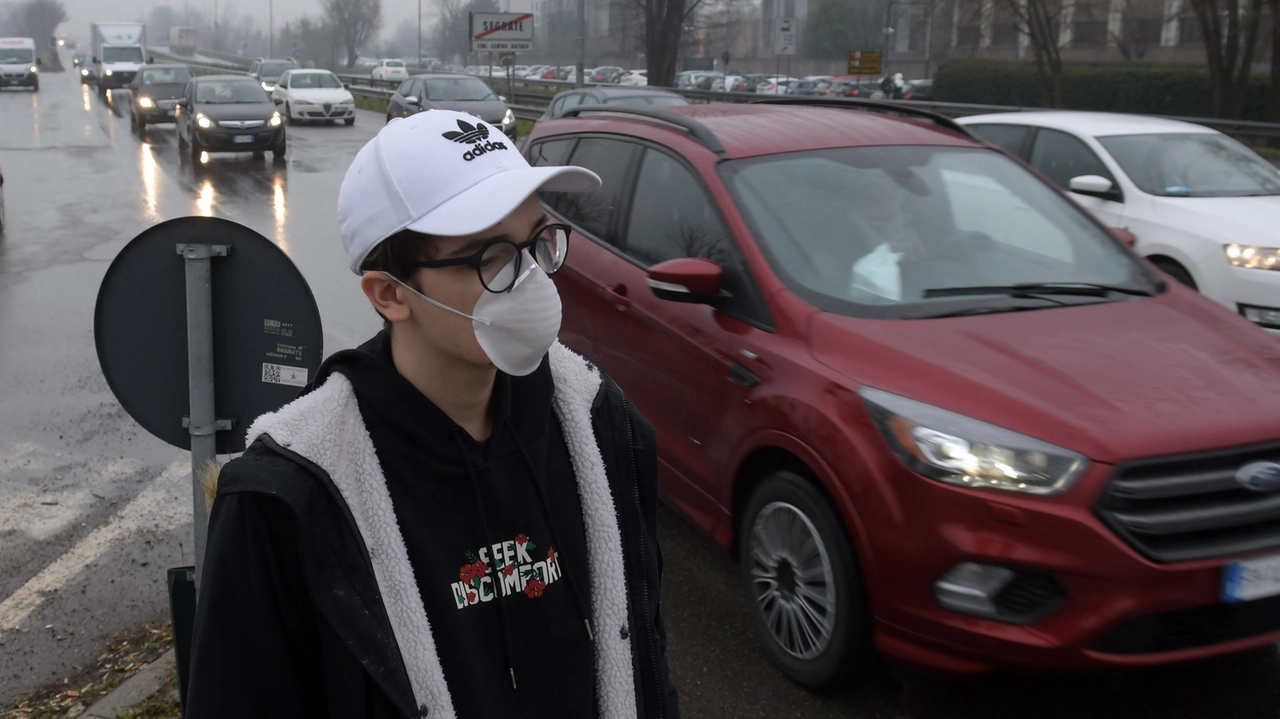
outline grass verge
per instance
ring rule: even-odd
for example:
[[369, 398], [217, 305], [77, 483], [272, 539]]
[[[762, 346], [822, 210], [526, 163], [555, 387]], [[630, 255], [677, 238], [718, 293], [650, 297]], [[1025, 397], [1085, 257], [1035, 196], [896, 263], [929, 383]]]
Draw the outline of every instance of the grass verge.
[[353, 93], [356, 108], [363, 109], [385, 114], [389, 104], [387, 99], [360, 95]]
[[[168, 623], [145, 626], [136, 631], [115, 637], [107, 650], [88, 667], [75, 667], [76, 673], [62, 680], [24, 694], [16, 700], [14, 708], [3, 711], [0, 715], [2, 719], [59, 719], [70, 714], [79, 714], [157, 658], [172, 646], [172, 633]], [[177, 719], [179, 715], [177, 704], [173, 703], [172, 713], [130, 714], [121, 715], [130, 719]], [[158, 711], [169, 692], [163, 692], [136, 711], [153, 703], [157, 706], [147, 711]], [[176, 688], [176, 676], [170, 679]]]

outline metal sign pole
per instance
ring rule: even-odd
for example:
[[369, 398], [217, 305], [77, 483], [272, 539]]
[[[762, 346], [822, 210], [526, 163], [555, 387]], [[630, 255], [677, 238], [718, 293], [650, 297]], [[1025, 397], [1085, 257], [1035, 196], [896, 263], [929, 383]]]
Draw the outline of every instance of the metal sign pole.
[[198, 597], [207, 531], [208, 512], [201, 477], [212, 465], [216, 466], [216, 434], [219, 429], [230, 429], [230, 421], [218, 422], [215, 411], [211, 258], [226, 257], [232, 248], [227, 245], [177, 244], [177, 251], [185, 261], [188, 359], [190, 414], [183, 420], [191, 435], [191, 444], [195, 585]]

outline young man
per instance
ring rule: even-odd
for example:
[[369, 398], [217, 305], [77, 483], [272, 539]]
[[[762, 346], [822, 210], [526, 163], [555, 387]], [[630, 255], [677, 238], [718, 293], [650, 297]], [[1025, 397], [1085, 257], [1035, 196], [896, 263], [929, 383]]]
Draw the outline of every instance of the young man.
[[193, 645], [186, 719], [285, 717], [364, 719], [552, 717], [675, 718], [680, 712], [665, 658], [665, 632], [657, 601], [661, 560], [656, 541], [656, 457], [653, 430], [601, 371], [556, 342], [562, 307], [548, 274], [558, 270], [568, 249], [569, 228], [548, 222], [535, 193], [539, 190], [579, 192], [597, 189], [599, 177], [579, 167], [531, 168], [499, 130], [463, 113], [432, 111], [393, 121], [359, 152], [339, 192], [338, 215], [346, 259], [387, 328], [361, 347], [330, 356], [299, 399], [253, 423], [244, 455], [222, 467], [212, 506]]

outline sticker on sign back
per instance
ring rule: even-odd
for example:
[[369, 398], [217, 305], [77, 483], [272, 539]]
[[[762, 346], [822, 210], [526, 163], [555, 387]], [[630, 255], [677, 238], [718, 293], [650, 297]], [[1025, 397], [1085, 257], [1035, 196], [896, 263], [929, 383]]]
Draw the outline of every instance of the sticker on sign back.
[[286, 366], [268, 363], [263, 363], [262, 376], [262, 382], [302, 387], [308, 382], [308, 370], [304, 368]]
[[1280, 594], [1280, 554], [1256, 559], [1234, 562], [1225, 566], [1222, 587], [1222, 599], [1231, 603], [1244, 602]]

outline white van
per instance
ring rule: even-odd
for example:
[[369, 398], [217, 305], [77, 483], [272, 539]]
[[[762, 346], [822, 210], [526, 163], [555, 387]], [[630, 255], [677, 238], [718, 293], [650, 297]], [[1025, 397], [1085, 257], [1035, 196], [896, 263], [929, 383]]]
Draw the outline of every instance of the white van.
[[5, 87], [26, 86], [39, 91], [38, 67], [40, 60], [37, 55], [35, 42], [32, 38], [8, 37], [0, 39], [0, 88]]

